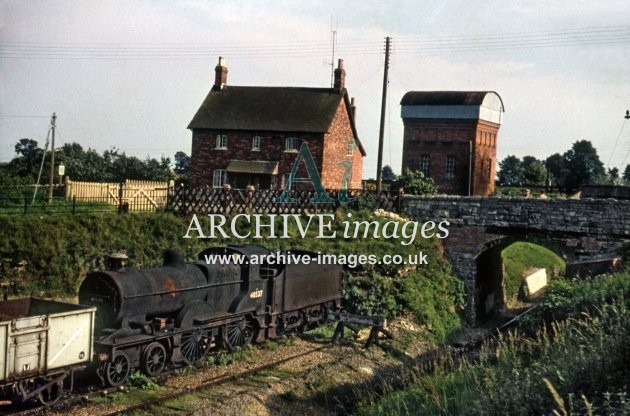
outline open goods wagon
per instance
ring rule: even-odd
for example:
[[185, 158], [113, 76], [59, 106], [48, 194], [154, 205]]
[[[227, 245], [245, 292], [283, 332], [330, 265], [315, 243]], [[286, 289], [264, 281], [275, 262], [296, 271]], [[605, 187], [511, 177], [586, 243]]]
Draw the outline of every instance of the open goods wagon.
[[55, 400], [62, 395], [65, 387], [72, 389], [74, 371], [84, 368], [92, 360], [95, 307], [91, 307], [31, 297], [0, 302], [0, 386], [3, 398], [11, 398], [11, 401], [23, 402], [37, 397], [42, 403], [48, 403]]

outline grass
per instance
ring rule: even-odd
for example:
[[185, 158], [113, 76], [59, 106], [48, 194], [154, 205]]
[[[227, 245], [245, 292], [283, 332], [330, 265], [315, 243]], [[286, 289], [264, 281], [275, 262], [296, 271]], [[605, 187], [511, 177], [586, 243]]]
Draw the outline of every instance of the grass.
[[513, 300], [518, 296], [520, 288], [524, 281], [524, 275], [529, 269], [536, 268], [546, 268], [548, 276], [556, 276], [565, 270], [565, 263], [561, 258], [551, 251], [541, 246], [535, 244], [524, 242], [517, 242], [507, 247], [501, 254], [505, 272], [506, 293], [508, 300]]
[[[412, 373], [414, 381], [410, 388], [400, 391], [392, 391], [383, 398], [373, 397], [356, 412], [360, 415], [478, 415], [499, 414], [522, 415], [552, 413], [570, 415], [595, 414], [630, 414], [630, 399], [627, 392], [630, 370], [630, 351], [627, 346], [630, 342], [630, 271], [591, 281], [554, 282], [545, 294], [537, 315], [525, 323], [526, 327], [538, 326], [538, 332], [534, 337], [525, 339], [511, 335], [503, 336], [495, 346], [485, 346], [477, 362], [444, 363], [431, 376], [420, 372]], [[551, 316], [561, 318], [541, 327], [544, 318]]]
[[[427, 255], [429, 264], [401, 272], [402, 266], [382, 264], [368, 264], [346, 269], [343, 293], [344, 305], [350, 312], [391, 318], [402, 312], [410, 311], [428, 328], [438, 341], [443, 340], [459, 329], [460, 321], [457, 311], [463, 304], [463, 287], [459, 279], [453, 275], [443, 255], [437, 239], [425, 239], [418, 235], [411, 244], [403, 245], [409, 238], [342, 238], [346, 221], [376, 221], [381, 227], [391, 219], [374, 216], [367, 211], [339, 211], [334, 214], [331, 231], [337, 232], [338, 239], [317, 238], [318, 227], [311, 226], [305, 238], [300, 238], [297, 225], [290, 221], [289, 234], [291, 239], [213, 239], [183, 238], [191, 221], [168, 213], [131, 213], [123, 215], [39, 216], [0, 216], [0, 228], [3, 232], [0, 242], [0, 280], [15, 283], [16, 295], [34, 294], [39, 296], [72, 297], [76, 294], [80, 283], [89, 271], [103, 269], [105, 256], [115, 251], [123, 252], [129, 257], [128, 268], [153, 267], [162, 264], [162, 250], [171, 247], [183, 251], [187, 259], [194, 259], [205, 247], [229, 244], [264, 244], [267, 248], [296, 249], [347, 256], [374, 255], [380, 260], [384, 256], [397, 254], [406, 257], [421, 251]], [[208, 218], [203, 216], [198, 218], [204, 228], [208, 229]], [[245, 235], [247, 224], [239, 223], [240, 233]]]

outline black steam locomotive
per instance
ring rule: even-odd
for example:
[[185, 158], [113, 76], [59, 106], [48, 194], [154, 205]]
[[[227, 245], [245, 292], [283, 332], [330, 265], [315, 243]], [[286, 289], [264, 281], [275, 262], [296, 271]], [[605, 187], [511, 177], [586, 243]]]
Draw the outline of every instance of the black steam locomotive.
[[[312, 261], [280, 265], [264, 260], [273, 258], [271, 251], [262, 247], [250, 245], [208, 249], [200, 253], [198, 262], [186, 263], [181, 254], [173, 250], [166, 250], [162, 267], [134, 270], [116, 266], [106, 271], [89, 273], [79, 288], [79, 304], [97, 307], [94, 337], [94, 349], [98, 364], [98, 374], [104, 382], [112, 386], [122, 385], [133, 370], [139, 369], [151, 376], [159, 374], [167, 364], [192, 364], [202, 360], [211, 349], [221, 347], [231, 350], [288, 332], [306, 330], [324, 322], [329, 313], [340, 309], [342, 266], [316, 264], [314, 253], [293, 251], [293, 255], [308, 256]], [[210, 263], [203, 259], [222, 257], [223, 261]]]

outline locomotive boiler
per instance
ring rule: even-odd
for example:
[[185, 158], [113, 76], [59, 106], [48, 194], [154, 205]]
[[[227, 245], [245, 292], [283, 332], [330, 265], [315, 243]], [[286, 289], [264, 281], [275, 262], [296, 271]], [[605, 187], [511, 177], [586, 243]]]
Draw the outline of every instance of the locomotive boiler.
[[97, 307], [94, 349], [96, 360], [100, 363], [98, 373], [105, 383], [114, 386], [124, 383], [128, 375], [137, 368], [152, 376], [161, 372], [167, 364], [194, 363], [202, 359], [213, 347], [223, 347], [229, 350], [242, 347], [255, 340], [261, 341], [289, 331], [307, 330], [326, 321], [328, 313], [340, 310], [342, 274], [342, 266], [317, 264], [316, 253], [294, 252], [294, 257], [310, 260], [281, 265], [271, 261], [273, 252], [260, 246], [249, 245], [207, 249], [200, 254], [198, 262], [186, 263], [180, 253], [167, 249], [162, 267], [135, 270], [122, 268], [90, 273], [79, 288], [79, 302], [84, 305]]

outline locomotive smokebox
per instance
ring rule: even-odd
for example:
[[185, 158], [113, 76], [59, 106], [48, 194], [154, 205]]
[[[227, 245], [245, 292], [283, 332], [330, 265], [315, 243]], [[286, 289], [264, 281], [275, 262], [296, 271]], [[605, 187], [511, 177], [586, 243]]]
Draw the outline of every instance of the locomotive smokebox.
[[178, 311], [186, 304], [198, 300], [204, 300], [207, 292], [207, 280], [204, 274], [197, 266], [184, 263], [183, 255], [175, 250], [167, 250], [164, 254], [164, 266], [156, 268], [142, 269], [138, 270], [124, 269], [113, 271], [104, 271], [89, 273], [79, 288], [79, 303], [97, 307], [96, 320], [97, 329], [114, 328], [124, 325], [124, 321], [143, 323], [155, 317], [168, 315]]

